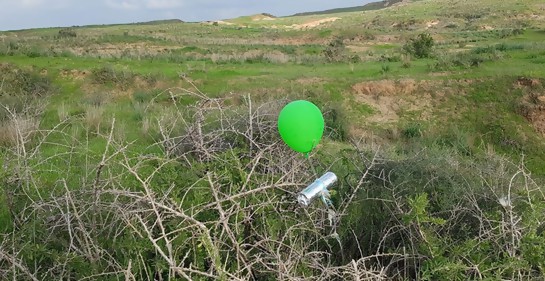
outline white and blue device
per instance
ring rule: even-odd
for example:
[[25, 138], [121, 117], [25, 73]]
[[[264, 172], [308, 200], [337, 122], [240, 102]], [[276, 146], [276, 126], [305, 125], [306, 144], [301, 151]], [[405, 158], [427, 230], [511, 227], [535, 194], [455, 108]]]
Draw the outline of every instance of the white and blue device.
[[329, 193], [328, 188], [332, 187], [337, 181], [337, 176], [331, 172], [327, 172], [308, 186], [302, 191], [299, 193], [297, 199], [298, 203], [305, 207], [309, 206], [314, 199], [320, 197], [327, 207], [331, 203], [329, 199]]

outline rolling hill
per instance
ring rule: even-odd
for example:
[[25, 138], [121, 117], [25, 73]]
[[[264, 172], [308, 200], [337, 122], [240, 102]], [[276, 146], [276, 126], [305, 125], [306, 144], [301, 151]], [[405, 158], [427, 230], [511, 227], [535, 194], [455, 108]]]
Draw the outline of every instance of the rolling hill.
[[300, 16], [319, 15], [323, 15], [340, 13], [351, 12], [358, 12], [365, 11], [378, 10], [383, 9], [402, 2], [406, 1], [408, 0], [384, 0], [386, 1], [375, 2], [369, 3], [365, 5], [361, 6], [349, 7], [332, 9], [320, 11], [297, 13], [291, 16]]

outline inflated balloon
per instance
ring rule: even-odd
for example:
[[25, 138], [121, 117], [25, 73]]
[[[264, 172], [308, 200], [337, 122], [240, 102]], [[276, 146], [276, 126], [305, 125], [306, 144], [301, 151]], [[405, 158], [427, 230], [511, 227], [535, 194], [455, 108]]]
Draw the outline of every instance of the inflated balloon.
[[280, 135], [283, 140], [289, 147], [298, 152], [305, 153], [311, 152], [321, 139], [324, 131], [324, 118], [319, 108], [311, 102], [303, 100], [298, 100], [290, 103], [283, 108], [279, 115], [278, 122], [278, 127]]

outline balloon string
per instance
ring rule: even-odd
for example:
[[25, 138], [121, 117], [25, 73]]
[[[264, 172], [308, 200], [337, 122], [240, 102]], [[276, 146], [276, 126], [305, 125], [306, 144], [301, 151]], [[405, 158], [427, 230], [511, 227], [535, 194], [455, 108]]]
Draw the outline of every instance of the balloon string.
[[310, 157], [310, 154], [314, 149], [316, 145], [316, 140], [314, 139], [313, 141], [311, 150], [308, 152], [307, 152], [305, 156], [309, 163], [310, 167], [311, 167], [315, 177], [318, 175], [316, 171], [316, 169], [312, 163], [312, 162], [309, 157]]
[[312, 144], [310, 151], [308, 151], [305, 155], [306, 158], [308, 159], [310, 155], [310, 154], [314, 149], [316, 147], [316, 143], [317, 143], [315, 139], [313, 139]]
[[[314, 165], [313, 164], [311, 159], [307, 157], [306, 159], [308, 160], [309, 166], [311, 167], [313, 174], [314, 172], [314, 177], [317, 177], [318, 175], [318, 174]], [[307, 154], [308, 156], [308, 153]]]

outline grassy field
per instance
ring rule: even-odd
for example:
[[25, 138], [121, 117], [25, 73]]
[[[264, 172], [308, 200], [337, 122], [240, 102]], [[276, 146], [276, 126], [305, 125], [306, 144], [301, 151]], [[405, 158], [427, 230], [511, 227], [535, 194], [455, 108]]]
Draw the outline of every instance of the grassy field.
[[[279, 273], [270, 268], [274, 263], [286, 262], [285, 276], [325, 280], [402, 278], [427, 280], [508, 279], [524, 280], [544, 274], [543, 207], [542, 185], [545, 180], [545, 6], [538, 0], [512, 1], [427, 0], [402, 2], [384, 9], [360, 11], [318, 13], [276, 18], [263, 14], [213, 22], [191, 23], [166, 21], [138, 24], [36, 29], [0, 32], [0, 166], [0, 235], [6, 239], [0, 245], [0, 279], [40, 280], [63, 275], [69, 279], [130, 280], [131, 266], [136, 280], [187, 280], [189, 275], [195, 280], [278, 280]], [[321, 107], [327, 124], [324, 139], [309, 160], [283, 147], [275, 130], [275, 117], [287, 100], [307, 99]], [[336, 226], [327, 226], [327, 213], [318, 206], [311, 211], [286, 213], [296, 191], [330, 168], [343, 177], [333, 199], [339, 219]], [[422, 57], [406, 46], [420, 34], [430, 34], [435, 47]], [[304, 258], [274, 255], [284, 246], [303, 253]], [[496, 203], [507, 193], [514, 206]], [[315, 266], [328, 259], [332, 268]], [[312, 245], [305, 245], [300, 237], [311, 239]], [[267, 211], [279, 215], [277, 219], [267, 217]], [[383, 276], [376, 268], [386, 268]]]

